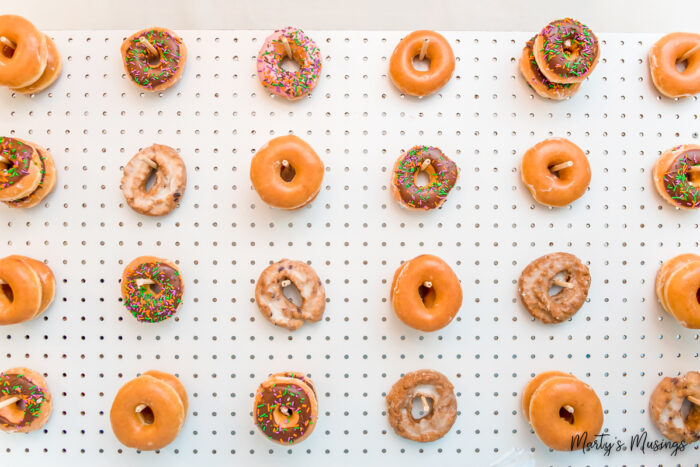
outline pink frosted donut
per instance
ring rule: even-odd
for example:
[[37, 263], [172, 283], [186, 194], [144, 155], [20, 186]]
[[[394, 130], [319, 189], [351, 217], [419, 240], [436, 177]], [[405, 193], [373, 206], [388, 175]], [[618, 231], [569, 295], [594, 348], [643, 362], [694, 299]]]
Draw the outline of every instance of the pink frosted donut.
[[[321, 70], [321, 55], [316, 43], [307, 36], [302, 30], [292, 27], [288, 27], [277, 31], [267, 37], [259, 52], [257, 60], [257, 74], [262, 85], [272, 93], [286, 98], [290, 100], [295, 100], [303, 97], [312, 91], [319, 79]], [[282, 62], [288, 57], [299, 64], [299, 71], [287, 71], [282, 66]]]

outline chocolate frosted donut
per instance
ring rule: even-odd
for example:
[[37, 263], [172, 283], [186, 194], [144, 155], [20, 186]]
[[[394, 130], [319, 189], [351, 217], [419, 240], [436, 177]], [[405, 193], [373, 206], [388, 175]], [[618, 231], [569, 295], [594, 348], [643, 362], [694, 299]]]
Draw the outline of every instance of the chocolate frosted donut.
[[656, 161], [652, 174], [657, 191], [665, 200], [674, 206], [688, 210], [700, 208], [700, 174], [695, 167], [700, 167], [700, 145], [683, 145], [672, 148], [666, 152]]
[[27, 433], [41, 428], [49, 418], [51, 411], [51, 397], [43, 377], [39, 374], [26, 368], [20, 367], [10, 369], [0, 374], [0, 402], [13, 398], [18, 400], [15, 403], [0, 409], [0, 430], [11, 433], [16, 432]]
[[[435, 147], [421, 146], [414, 146], [397, 160], [393, 169], [392, 182], [392, 194], [401, 205], [409, 209], [422, 210], [430, 210], [441, 206], [446, 200], [447, 196], [457, 181], [459, 174], [459, 169], [455, 163], [443, 154], [441, 150]], [[424, 171], [430, 176], [427, 185], [417, 186], [416, 179], [420, 171]]]
[[33, 192], [41, 182], [42, 176], [42, 167], [39, 155], [34, 147], [17, 138], [5, 137], [0, 137], [0, 155], [2, 159], [0, 167], [0, 201], [12, 201], [26, 196]]
[[122, 278], [122, 294], [124, 305], [139, 322], [158, 322], [168, 319], [177, 312], [182, 302], [184, 286], [180, 273], [175, 264], [167, 260], [149, 256], [143, 256], [135, 259], [126, 266]]
[[560, 83], [577, 83], [583, 81], [593, 70], [597, 63], [599, 56], [599, 46], [597, 38], [587, 26], [571, 18], [552, 21], [535, 38], [533, 50], [538, 67], [549, 81]]
[[528, 41], [523, 49], [519, 64], [519, 68], [528, 85], [539, 95], [546, 98], [557, 100], [565, 99], [575, 94], [580, 87], [580, 83], [556, 83], [549, 80], [542, 73], [538, 66], [534, 56], [533, 48], [536, 35]]
[[125, 40], [121, 47], [124, 66], [127, 73], [137, 86], [148, 91], [159, 91], [167, 89], [178, 81], [183, 71], [186, 60], [186, 48], [181, 38], [177, 36], [174, 32], [164, 28], [151, 28], [139, 31]]

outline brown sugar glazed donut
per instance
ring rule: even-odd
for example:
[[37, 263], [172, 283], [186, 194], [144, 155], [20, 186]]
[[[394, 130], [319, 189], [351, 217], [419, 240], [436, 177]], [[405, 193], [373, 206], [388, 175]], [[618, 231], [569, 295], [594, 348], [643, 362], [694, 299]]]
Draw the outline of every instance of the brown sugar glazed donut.
[[[455, 58], [451, 47], [445, 38], [436, 32], [427, 30], [419, 30], [411, 33], [402, 39], [396, 47], [390, 59], [389, 75], [393, 83], [401, 92], [412, 96], [423, 97], [434, 93], [444, 86], [450, 79], [455, 67]], [[414, 58], [418, 57], [422, 59], [423, 54], [430, 62], [429, 70], [419, 71], [413, 65]]]
[[[674, 32], [663, 37], [652, 46], [649, 53], [649, 62], [650, 72], [654, 85], [660, 93], [670, 98], [685, 97], [700, 93], [700, 34], [692, 33]], [[685, 67], [682, 72], [678, 67], [679, 62], [684, 62]]]
[[700, 440], [700, 373], [691, 370], [683, 376], [673, 377], [665, 377], [656, 387], [651, 395], [649, 403], [649, 414], [654, 424], [661, 433], [671, 441], [676, 442], [693, 443]]

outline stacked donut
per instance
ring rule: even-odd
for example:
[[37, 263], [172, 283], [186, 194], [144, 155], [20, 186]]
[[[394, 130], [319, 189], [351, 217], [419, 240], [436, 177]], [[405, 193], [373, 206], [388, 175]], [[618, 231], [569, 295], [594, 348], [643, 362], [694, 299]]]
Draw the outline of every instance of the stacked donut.
[[53, 40], [39, 30], [25, 18], [14, 15], [0, 15], [0, 84], [8, 87], [13, 91], [26, 94], [36, 93], [45, 89], [55, 82], [60, 74], [62, 65], [60, 55]]
[[546, 98], [557, 100], [565, 99], [576, 93], [580, 87], [580, 83], [588, 77], [597, 64], [600, 52], [597, 38], [587, 26], [571, 18], [551, 21], [542, 31], [527, 42], [522, 52], [519, 63], [519, 68], [528, 85], [539, 95]]
[[15, 324], [27, 321], [36, 317], [46, 310], [53, 301], [55, 293], [55, 278], [50, 268], [40, 261], [20, 255], [11, 255], [0, 260], [0, 325]]
[[664, 262], [658, 271], [655, 286], [657, 297], [663, 308], [674, 317], [682, 326], [693, 329], [700, 329], [700, 256], [690, 253], [676, 256]]
[[56, 170], [52, 156], [46, 149], [34, 143], [11, 137], [0, 137], [0, 200], [10, 207], [17, 208], [28, 208], [38, 205], [53, 189], [56, 183]]

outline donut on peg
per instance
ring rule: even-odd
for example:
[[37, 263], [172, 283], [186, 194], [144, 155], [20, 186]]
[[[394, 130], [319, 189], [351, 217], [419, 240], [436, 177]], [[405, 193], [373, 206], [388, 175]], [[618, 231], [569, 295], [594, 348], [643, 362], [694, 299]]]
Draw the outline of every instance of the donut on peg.
[[264, 436], [273, 441], [283, 445], [298, 444], [309, 436], [314, 430], [318, 417], [318, 408], [316, 392], [312, 381], [301, 373], [285, 372], [272, 375], [258, 387], [254, 401], [253, 417], [256, 425]]
[[23, 17], [15, 15], [0, 15], [0, 39], [3, 43], [0, 47], [0, 84], [12, 88], [22, 88], [30, 85], [40, 79], [47, 65], [48, 51], [45, 35], [36, 29], [34, 25]]
[[[139, 213], [151, 216], [162, 216], [171, 212], [179, 203], [184, 193], [187, 180], [187, 175], [184, 161], [180, 157], [175, 149], [164, 145], [154, 144], [137, 153], [125, 166], [121, 184], [121, 188], [125, 198], [130, 207]], [[146, 188], [148, 181], [152, 176], [156, 177], [150, 188]]]
[[36, 189], [26, 196], [10, 201], [3, 201], [9, 208], [30, 208], [38, 205], [54, 190], [57, 180], [57, 173], [54, 160], [50, 152], [44, 148], [34, 143], [30, 143], [23, 141], [23, 143], [31, 146], [37, 151], [41, 166], [39, 183]]
[[660, 381], [652, 393], [649, 402], [649, 414], [656, 428], [669, 440], [678, 443], [693, 443], [700, 440], [700, 373], [691, 371], [682, 376], [674, 377], [666, 377]]
[[681, 254], [664, 262], [657, 273], [655, 288], [657, 297], [663, 308], [675, 318], [682, 326], [692, 329], [700, 329], [700, 256], [693, 254]]
[[177, 266], [169, 260], [150, 256], [142, 256], [134, 259], [125, 267], [121, 281], [121, 292], [124, 305], [138, 321], [154, 323], [163, 321], [172, 317], [180, 308], [184, 291], [184, 282]]
[[121, 386], [115, 397], [110, 412], [110, 420], [113, 432], [119, 441], [127, 447], [143, 450], [155, 450], [163, 448], [169, 444], [176, 438], [184, 424], [188, 408], [187, 394], [184, 387], [177, 377], [171, 374], [154, 370], [150, 370]]
[[11, 88], [12, 91], [18, 92], [24, 94], [31, 94], [40, 92], [51, 86], [59, 77], [62, 69], [62, 63], [61, 56], [54, 41], [47, 35], [45, 35], [45, 39], [47, 47], [47, 57], [46, 66], [40, 77], [32, 83], [23, 87], [15, 88]]
[[688, 144], [674, 147], [664, 152], [657, 160], [652, 171], [652, 176], [656, 190], [665, 201], [675, 207], [685, 210], [691, 210], [700, 208], [700, 145]]
[[36, 190], [42, 181], [43, 168], [39, 152], [31, 145], [21, 139], [9, 137], [0, 137], [0, 201], [14, 201], [28, 196]]
[[580, 83], [558, 83], [548, 80], [541, 71], [535, 59], [533, 51], [534, 41], [537, 36], [534, 37], [528, 41], [523, 49], [522, 54], [519, 60], [519, 69], [527, 84], [539, 95], [546, 98], [556, 100], [563, 100], [575, 94], [580, 87]]
[[0, 259], [0, 280], [2, 284], [0, 288], [0, 325], [15, 324], [33, 319], [47, 309], [53, 299], [55, 292], [55, 279], [50, 269], [43, 263], [24, 256], [14, 255]]
[[582, 82], [594, 69], [598, 61], [600, 53], [598, 40], [593, 32], [585, 25], [571, 18], [551, 21], [535, 38], [533, 45], [534, 56], [539, 69], [547, 80], [556, 83], [569, 84]]
[[134, 33], [122, 43], [121, 50], [124, 68], [127, 74], [138, 87], [147, 91], [162, 91], [174, 85], [180, 78], [184, 70], [187, 56], [186, 47], [182, 39], [169, 29], [161, 28], [148, 28]]
[[[419, 30], [410, 33], [400, 41], [394, 50], [390, 59], [389, 70], [389, 77], [396, 87], [404, 94], [419, 97], [427, 96], [436, 92], [448, 83], [453, 73], [455, 66], [455, 57], [449, 42], [437, 32], [426, 30]], [[415, 68], [413, 61], [417, 57], [421, 60], [427, 58], [430, 62], [428, 70], [422, 71]]]
[[[315, 87], [320, 77], [322, 67], [320, 51], [315, 42], [301, 30], [293, 27], [276, 30], [266, 38], [258, 54], [257, 61], [257, 75], [264, 88], [274, 95], [283, 97], [289, 100], [297, 100], [309, 94]], [[285, 58], [296, 61], [299, 67], [298, 71], [285, 70], [282, 65]]]
[[[398, 158], [393, 168], [391, 189], [393, 197], [399, 202], [401, 206], [413, 210], [428, 210], [440, 207], [446, 200], [449, 193], [456, 183], [459, 176], [459, 169], [453, 161], [443, 154], [441, 150], [435, 147], [421, 146], [415, 146]], [[417, 177], [420, 172], [425, 172], [429, 178], [428, 182], [424, 185], [417, 185]]]
[[[652, 81], [659, 92], [665, 96], [672, 98], [691, 96], [700, 93], [700, 34], [692, 33], [674, 32], [663, 37], [653, 45], [649, 53], [649, 64]], [[678, 67], [678, 63], [685, 63], [685, 68], [681, 72]]]
[[10, 433], [27, 433], [41, 429], [48, 422], [52, 409], [52, 397], [44, 377], [40, 374], [30, 369], [22, 367], [15, 367], [0, 373], [0, 430]]
[[[457, 411], [457, 403], [453, 386], [446, 376], [436, 371], [425, 369], [407, 373], [394, 384], [386, 397], [387, 407], [387, 415], [389, 422], [396, 434], [411, 440], [421, 442], [431, 442], [443, 437], [450, 430], [456, 419]], [[415, 399], [420, 399], [423, 406], [422, 414], [417, 418], [413, 413], [413, 404]]]

